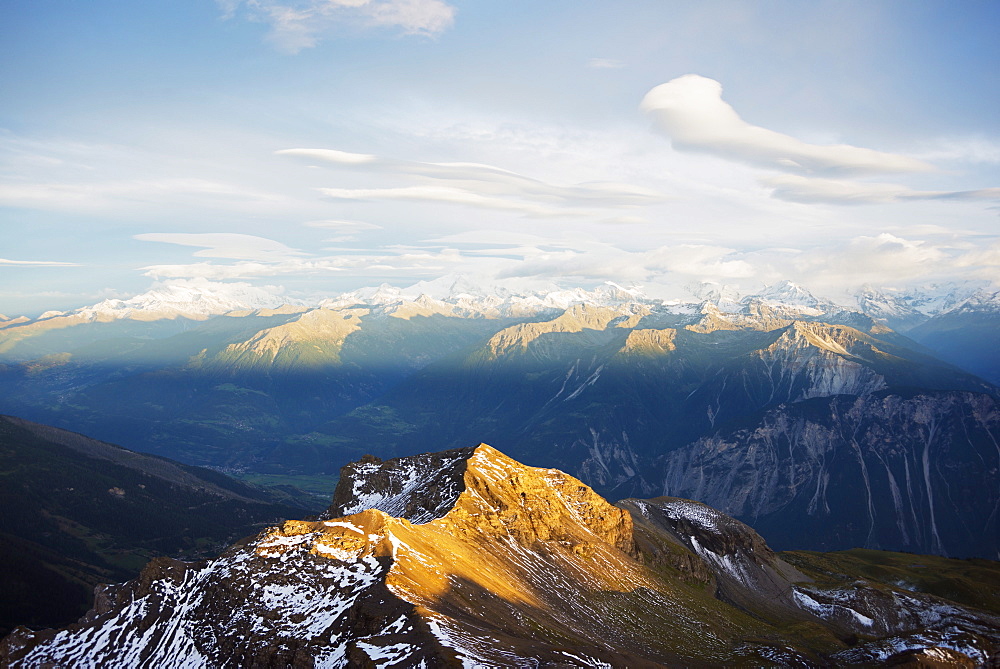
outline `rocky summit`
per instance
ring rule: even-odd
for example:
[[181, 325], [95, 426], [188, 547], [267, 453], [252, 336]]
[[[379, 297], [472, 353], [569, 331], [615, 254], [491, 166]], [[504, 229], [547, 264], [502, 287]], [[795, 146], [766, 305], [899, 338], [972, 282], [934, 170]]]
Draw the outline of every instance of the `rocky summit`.
[[[629, 667], [730, 665], [765, 666], [864, 665], [942, 661], [968, 667], [997, 660], [1000, 649], [1000, 617], [990, 596], [973, 606], [926, 593], [907, 582], [892, 583], [842, 569], [830, 554], [776, 555], [750, 527], [703, 504], [675, 498], [607, 502], [578, 480], [557, 470], [527, 467], [484, 445], [386, 461], [369, 456], [344, 468], [332, 507], [316, 520], [290, 520], [239, 543], [205, 563], [154, 559], [135, 581], [99, 588], [94, 607], [79, 623], [62, 630], [17, 630], [0, 644], [0, 661], [6, 666], [182, 667], [265, 666], [324, 667]], [[995, 564], [980, 560], [979, 571], [997, 577]], [[967, 562], [934, 557], [940, 564]]]

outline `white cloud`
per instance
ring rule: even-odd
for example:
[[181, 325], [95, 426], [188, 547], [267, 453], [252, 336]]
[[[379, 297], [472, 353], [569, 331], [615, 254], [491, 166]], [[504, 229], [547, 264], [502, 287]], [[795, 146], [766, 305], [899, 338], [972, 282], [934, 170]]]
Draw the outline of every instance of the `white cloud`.
[[891, 285], [928, 277], [952, 274], [956, 265], [956, 254], [946, 247], [920, 240], [906, 239], [886, 232], [873, 236], [858, 236], [841, 245], [814, 249], [798, 255], [793, 262], [794, 270], [806, 285], [856, 287], [866, 283], [877, 285]]
[[710, 244], [669, 244], [646, 250], [629, 250], [612, 243], [571, 236], [545, 236], [518, 232], [496, 233], [472, 230], [412, 245], [366, 249], [341, 249], [339, 254], [307, 258], [295, 257], [267, 260], [242, 260], [229, 264], [200, 263], [150, 266], [142, 269], [154, 278], [203, 278], [215, 280], [249, 279], [272, 276], [337, 276], [360, 282], [396, 282], [416, 277], [430, 280], [454, 272], [499, 280], [513, 279], [543, 282], [567, 287], [590, 285], [606, 280], [642, 284], [652, 296], [677, 297], [688, 294], [684, 287], [707, 280], [727, 284], [747, 294], [782, 279], [792, 279], [819, 294], [845, 301], [846, 291], [866, 283], [889, 285], [978, 277], [1000, 283], [1000, 242], [972, 247], [960, 240], [950, 245], [884, 233], [856, 237], [841, 243], [829, 243], [804, 250], [776, 247], [750, 251]]
[[347, 189], [323, 188], [317, 189], [326, 196], [335, 199], [368, 201], [385, 200], [397, 200], [420, 201], [456, 204], [503, 211], [510, 211], [538, 217], [548, 217], [583, 216], [589, 213], [585, 211], [559, 208], [487, 196], [459, 188], [426, 186], [411, 186], [413, 187], [369, 189]]
[[235, 233], [142, 233], [134, 236], [137, 240], [167, 243], [202, 248], [193, 256], [202, 257], [267, 261], [275, 261], [305, 254], [273, 240], [250, 235]]
[[225, 19], [232, 19], [243, 6], [250, 20], [267, 23], [271, 30], [266, 38], [282, 51], [297, 53], [303, 49], [315, 47], [321, 39], [342, 26], [397, 28], [408, 35], [437, 36], [453, 25], [455, 13], [454, 6], [439, 0], [218, 0]]
[[275, 152], [278, 155], [287, 155], [325, 161], [331, 163], [343, 165], [360, 165], [376, 163], [384, 163], [377, 156], [369, 154], [362, 154], [330, 149], [298, 149], [289, 149], [279, 150]]
[[[435, 163], [403, 160], [327, 149], [296, 148], [282, 150], [275, 153], [313, 163], [401, 178], [421, 185], [383, 188], [318, 188], [326, 197], [341, 200], [376, 201], [417, 201], [455, 204], [543, 218], [572, 217], [602, 220], [614, 220], [605, 209], [633, 208], [662, 202], [667, 198], [651, 189], [630, 184], [604, 181], [594, 181], [570, 185], [556, 185], [492, 165], [468, 162]], [[626, 218], [633, 223], [636, 217]]]
[[382, 229], [382, 226], [367, 222], [350, 220], [317, 220], [315, 221], [309, 221], [304, 224], [308, 227], [327, 229], [343, 232], [355, 232], [363, 230], [375, 230]]
[[15, 183], [0, 185], [0, 205], [49, 210], [107, 210], [129, 205], [144, 205], [152, 203], [176, 203], [178, 196], [193, 196], [194, 202], [215, 201], [224, 201], [228, 206], [251, 207], [263, 202], [279, 203], [283, 198], [247, 188], [196, 178], [165, 178], [152, 180], [50, 183]]
[[381, 2], [359, 2], [359, 6], [367, 6], [372, 24], [402, 28], [406, 34], [437, 35], [451, 27], [454, 21], [455, 10], [453, 6], [439, 0], [393, 0]]
[[995, 286], [1000, 287], [1000, 241], [994, 241], [991, 245], [971, 250], [959, 257], [956, 262], [957, 266], [968, 271], [971, 277], [990, 281]]
[[710, 245], [688, 244], [662, 246], [646, 251], [628, 251], [612, 245], [598, 242], [581, 242], [575, 246], [547, 252], [537, 246], [528, 251], [517, 249], [523, 256], [521, 260], [501, 270], [498, 276], [502, 278], [519, 277], [553, 277], [561, 280], [590, 282], [603, 280], [649, 282], [678, 286], [694, 280], [722, 280], [751, 278], [758, 274], [758, 269], [739, 256], [745, 255], [734, 249]]
[[416, 274], [434, 276], [457, 265], [471, 261], [455, 248], [438, 249], [408, 249], [403, 252], [394, 252], [388, 249], [377, 249], [366, 252], [311, 258], [286, 257], [257, 260], [243, 260], [230, 264], [220, 264], [205, 262], [182, 264], [158, 264], [140, 268], [146, 275], [157, 279], [176, 278], [201, 278], [213, 280], [249, 279], [257, 277], [287, 275], [312, 276], [350, 271], [352, 276], [381, 276], [399, 273], [409, 276]]
[[451, 190], [463, 190], [473, 193], [516, 197], [541, 202], [613, 207], [652, 204], [665, 200], [661, 193], [635, 185], [614, 182], [596, 181], [567, 186], [552, 184], [492, 165], [465, 162], [436, 163], [401, 160], [327, 149], [296, 148], [277, 151], [277, 154], [346, 167], [421, 179], [425, 182], [449, 182]]
[[0, 258], [0, 265], [23, 266], [51, 266], [55, 267], [76, 266], [80, 266], [79, 264], [70, 262], [48, 261], [35, 261], [13, 260]]
[[140, 268], [144, 275], [160, 280], [169, 279], [197, 279], [220, 280], [243, 279], [265, 276], [274, 276], [283, 273], [278, 270], [278, 266], [273, 264], [246, 262], [241, 262], [228, 265], [222, 265], [206, 262], [185, 264], [165, 264], [153, 265]]
[[565, 241], [555, 241], [548, 237], [544, 237], [539, 235], [508, 230], [466, 230], [461, 232], [425, 240], [429, 243], [439, 243], [453, 245], [536, 246], [546, 245], [559, 246], [565, 245]]
[[991, 188], [967, 191], [919, 191], [899, 184], [862, 182], [829, 179], [809, 178], [793, 175], [783, 175], [761, 181], [765, 185], [774, 187], [772, 195], [777, 198], [788, 201], [806, 203], [855, 204], [889, 203], [913, 200], [1000, 200], [1000, 188]]
[[670, 247], [666, 246], [644, 253], [644, 265], [654, 271], [688, 275], [695, 277], [709, 277], [716, 280], [754, 277], [757, 271], [750, 263], [737, 257], [739, 253], [734, 249], [708, 245], [684, 244]]
[[803, 174], [854, 175], [890, 172], [918, 172], [932, 169], [930, 165], [914, 158], [847, 145], [822, 145], [810, 144], [790, 136], [746, 123], [722, 97], [722, 85], [716, 81], [690, 73], [649, 90], [639, 107], [652, 118], [657, 128], [670, 138], [675, 149], [708, 153], [727, 159], [767, 168]]

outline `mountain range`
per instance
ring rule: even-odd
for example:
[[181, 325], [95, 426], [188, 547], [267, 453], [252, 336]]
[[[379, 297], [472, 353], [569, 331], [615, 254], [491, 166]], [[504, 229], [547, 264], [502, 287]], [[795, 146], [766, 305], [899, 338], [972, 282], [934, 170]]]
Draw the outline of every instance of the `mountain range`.
[[[228, 472], [287, 478], [337, 473], [334, 464], [373, 451], [383, 459], [487, 440], [527, 464], [564, 469], [611, 499], [665, 495], [699, 498], [767, 533], [776, 546], [834, 550], [858, 546], [957, 556], [1000, 557], [999, 389], [990, 382], [990, 355], [972, 345], [988, 346], [997, 331], [997, 295], [974, 285], [938, 287], [923, 295], [867, 289], [852, 309], [818, 297], [787, 281], [747, 297], [719, 287], [700, 287], [698, 302], [663, 302], [611, 283], [593, 290], [554, 290], [543, 294], [481, 289], [465, 281], [445, 281], [405, 290], [385, 286], [334, 297], [318, 306], [247, 304], [234, 312], [230, 294], [197, 300], [202, 311], [169, 310], [166, 304], [185, 300], [156, 294], [6, 325], [0, 331], [0, 410], [140, 450]], [[965, 355], [964, 368], [950, 355]]]
[[866, 551], [842, 553], [774, 553], [752, 528], [703, 504], [678, 498], [630, 499], [611, 505], [578, 480], [558, 470], [527, 467], [484, 445], [385, 461], [369, 455], [343, 469], [332, 506], [316, 520], [289, 520], [233, 545], [215, 559], [193, 563], [156, 558], [136, 580], [100, 589], [92, 610], [79, 623], [60, 630], [18, 629], [0, 643], [0, 662], [11, 667], [54, 666], [151, 667], [167, 666], [594, 667], [731, 666], [977, 666], [1000, 660], [1000, 571], [995, 563]]

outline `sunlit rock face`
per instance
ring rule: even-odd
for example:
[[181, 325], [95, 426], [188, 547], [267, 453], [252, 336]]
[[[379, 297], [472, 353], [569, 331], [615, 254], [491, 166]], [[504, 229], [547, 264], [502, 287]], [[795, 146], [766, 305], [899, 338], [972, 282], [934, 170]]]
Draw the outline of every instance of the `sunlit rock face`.
[[613, 506], [576, 479], [557, 470], [526, 467], [484, 444], [479, 446], [382, 462], [369, 456], [346, 467], [331, 509], [315, 521], [290, 520], [233, 546], [216, 559], [192, 565], [166, 559], [153, 560], [137, 580], [100, 590], [93, 610], [79, 624], [63, 630], [29, 631], [22, 627], [0, 644], [0, 659], [6, 666], [197, 667], [249, 666], [384, 667], [495, 666], [636, 667], [739, 664], [815, 666], [888, 660], [899, 654], [948, 655], [981, 663], [1000, 648], [1000, 621], [995, 616], [926, 595], [845, 576], [847, 585], [809, 569], [808, 557], [794, 568], [749, 527], [703, 504], [680, 499], [628, 500]]

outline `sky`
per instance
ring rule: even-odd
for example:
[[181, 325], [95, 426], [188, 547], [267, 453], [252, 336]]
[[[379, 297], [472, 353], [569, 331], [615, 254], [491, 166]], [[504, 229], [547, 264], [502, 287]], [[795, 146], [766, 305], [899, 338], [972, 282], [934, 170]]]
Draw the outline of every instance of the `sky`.
[[307, 302], [382, 282], [400, 286], [458, 276], [515, 287], [591, 287], [610, 280], [661, 297], [681, 297], [706, 280], [750, 293], [786, 278], [836, 300], [866, 284], [897, 289], [951, 281], [979, 281], [1000, 289], [1000, 5], [992, 1], [772, 1], [413, 0], [7, 0], [0, 24], [0, 310], [9, 316], [78, 307], [167, 285], [247, 284]]

